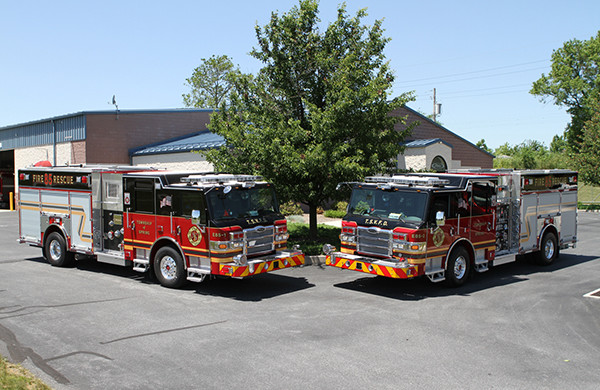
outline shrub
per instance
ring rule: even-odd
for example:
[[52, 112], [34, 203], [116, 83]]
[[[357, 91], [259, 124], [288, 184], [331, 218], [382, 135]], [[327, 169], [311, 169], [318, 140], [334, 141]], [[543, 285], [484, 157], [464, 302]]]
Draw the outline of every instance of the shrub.
[[290, 237], [288, 243], [288, 248], [291, 248], [293, 245], [298, 244], [305, 255], [322, 255], [322, 247], [325, 243], [330, 244], [340, 249], [340, 244], [339, 239], [340, 229], [336, 227], [322, 224], [317, 225], [318, 234], [316, 241], [309, 238], [309, 225], [302, 223], [288, 223], [288, 230]]
[[303, 211], [299, 204], [300, 203], [290, 201], [280, 206], [280, 211], [283, 215], [287, 216], [292, 215], [302, 215]]

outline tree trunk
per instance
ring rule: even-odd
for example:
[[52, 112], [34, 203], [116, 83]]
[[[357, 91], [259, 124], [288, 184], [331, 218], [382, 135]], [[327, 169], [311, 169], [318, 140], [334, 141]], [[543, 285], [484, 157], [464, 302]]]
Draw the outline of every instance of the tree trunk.
[[309, 204], [309, 237], [312, 239], [316, 239], [318, 234], [317, 227], [317, 205], [313, 204]]

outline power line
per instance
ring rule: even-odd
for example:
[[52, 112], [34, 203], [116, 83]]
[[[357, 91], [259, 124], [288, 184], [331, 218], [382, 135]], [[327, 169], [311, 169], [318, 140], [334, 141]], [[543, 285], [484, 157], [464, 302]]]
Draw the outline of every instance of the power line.
[[505, 66], [473, 71], [446, 75], [440, 76], [410, 80], [402, 81], [406, 83], [410, 83], [422, 81], [426, 81], [444, 78], [460, 76], [468, 75], [472, 74], [481, 73], [499, 70], [517, 67], [521, 66], [534, 64], [543, 62], [547, 62], [549, 60], [538, 60], [529, 62]]
[[[502, 76], [512, 74], [520, 73], [537, 70], [545, 69], [548, 67], [535, 67], [537, 68], [532, 68], [515, 71], [479, 76], [465, 78], [452, 80], [443, 81], [431, 81], [427, 83], [414, 84], [410, 85], [398, 85], [395, 83], [395, 88], [408, 88], [408, 89], [421, 86], [431, 85], [432, 83], [439, 84], [444, 84], [463, 81], [488, 78]], [[435, 80], [435, 78], [430, 79]]]

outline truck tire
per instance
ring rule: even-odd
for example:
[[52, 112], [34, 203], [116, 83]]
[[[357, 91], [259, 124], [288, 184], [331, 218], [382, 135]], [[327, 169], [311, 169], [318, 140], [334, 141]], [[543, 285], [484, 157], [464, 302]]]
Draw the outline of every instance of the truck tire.
[[61, 234], [57, 232], [52, 232], [46, 240], [44, 248], [44, 253], [47, 260], [52, 266], [64, 267], [73, 266], [75, 258], [74, 253], [68, 251], [65, 239]]
[[558, 256], [559, 250], [558, 243], [556, 235], [552, 232], [548, 232], [544, 234], [541, 243], [540, 250], [536, 254], [536, 260], [537, 264], [545, 266], [552, 264]]
[[159, 249], [154, 257], [153, 266], [154, 272], [160, 284], [165, 287], [170, 288], [178, 288], [184, 285], [187, 280], [186, 276], [186, 272], [182, 258], [178, 251], [170, 247], [166, 246]]
[[471, 260], [467, 250], [463, 247], [456, 247], [448, 257], [446, 270], [445, 273], [445, 281], [448, 286], [453, 287], [457, 287], [463, 285], [469, 277], [471, 266]]

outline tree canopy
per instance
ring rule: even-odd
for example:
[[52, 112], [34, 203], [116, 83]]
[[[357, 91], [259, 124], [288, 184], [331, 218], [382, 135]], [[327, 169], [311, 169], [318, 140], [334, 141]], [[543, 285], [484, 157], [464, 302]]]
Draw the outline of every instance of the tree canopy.
[[582, 131], [584, 124], [593, 116], [592, 101], [600, 92], [600, 30], [597, 35], [586, 41], [582, 41], [575, 39], [566, 42], [562, 48], [553, 51], [551, 70], [548, 75], [543, 74], [538, 80], [534, 82], [530, 93], [540, 97], [542, 102], [551, 97], [556, 105], [567, 107], [567, 111], [571, 116], [571, 122], [565, 131], [565, 137], [570, 148], [576, 152], [582, 139]]
[[215, 56], [214, 55], [207, 59], [202, 58], [202, 64], [195, 69], [191, 77], [186, 80], [186, 85], [191, 89], [189, 93], [182, 95], [185, 107], [211, 108], [216, 109], [223, 103], [227, 103], [232, 86], [232, 78], [240, 72], [233, 64], [230, 58], [227, 55]]
[[556, 136], [549, 150], [542, 142], [534, 140], [528, 140], [517, 145], [512, 146], [508, 143], [499, 146], [493, 153], [496, 156], [494, 160], [494, 168], [532, 169], [572, 168], [568, 159], [564, 152], [559, 149], [561, 144]]
[[338, 182], [357, 180], [369, 174], [384, 172], [395, 167], [397, 155], [403, 150], [402, 142], [413, 126], [406, 126], [401, 132], [394, 129], [395, 124], [404, 119], [389, 114], [413, 98], [409, 93], [393, 98], [389, 97], [394, 77], [385, 58], [383, 51], [389, 39], [384, 37], [381, 19], [369, 27], [362, 24], [367, 10], [359, 10], [354, 17], [349, 16], [344, 5], [338, 7], [337, 19], [326, 27], [325, 31], [319, 30], [318, 3], [314, 0], [302, 0], [288, 12], [281, 15], [272, 12], [270, 21], [265, 27], [256, 26], [257, 46], [249, 53], [264, 64], [257, 75], [237, 75], [228, 105], [222, 104], [220, 110], [211, 116], [210, 130], [226, 138], [226, 147], [208, 152], [207, 157], [218, 169], [258, 173], [276, 184], [281, 199], [300, 201], [310, 207], [310, 233], [316, 236], [316, 209], [326, 201], [337, 198], [336, 186]]
[[582, 133], [582, 138], [579, 144], [579, 153], [574, 155], [575, 166], [579, 172], [581, 180], [590, 184], [596, 185], [600, 185], [600, 99], [595, 99], [594, 103], [595, 109], [591, 117], [584, 125]]

